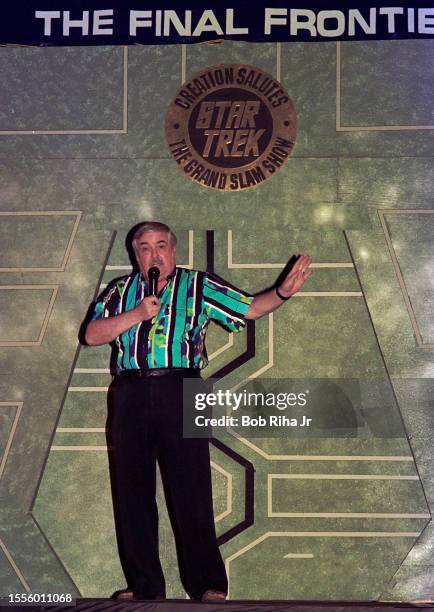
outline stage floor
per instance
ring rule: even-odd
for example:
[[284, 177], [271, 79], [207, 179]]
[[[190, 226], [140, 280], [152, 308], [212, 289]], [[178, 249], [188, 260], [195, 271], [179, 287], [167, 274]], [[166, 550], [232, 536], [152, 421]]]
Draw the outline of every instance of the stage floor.
[[159, 601], [123, 601], [100, 599], [84, 599], [76, 599], [76, 606], [48, 606], [27, 608], [27, 610], [36, 610], [40, 612], [47, 610], [58, 612], [78, 611], [101, 612], [143, 611], [148, 612], [189, 612], [190, 610], [208, 612], [218, 611], [223, 612], [404, 612], [405, 610], [418, 611], [434, 610], [434, 602], [358, 602], [280, 601], [236, 600], [214, 603], [204, 603], [187, 600], [175, 599]]

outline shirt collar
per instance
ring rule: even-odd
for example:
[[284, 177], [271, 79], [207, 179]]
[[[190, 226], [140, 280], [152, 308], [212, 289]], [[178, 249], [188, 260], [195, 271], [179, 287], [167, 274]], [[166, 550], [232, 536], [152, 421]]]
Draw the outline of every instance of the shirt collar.
[[177, 271], [177, 267], [175, 266], [172, 272], [173, 273], [170, 273], [167, 277], [167, 279], [168, 281], [175, 277]]

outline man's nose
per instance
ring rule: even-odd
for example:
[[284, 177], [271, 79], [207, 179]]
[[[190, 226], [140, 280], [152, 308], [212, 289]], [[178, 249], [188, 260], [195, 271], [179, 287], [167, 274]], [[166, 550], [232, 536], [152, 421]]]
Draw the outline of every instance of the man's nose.
[[151, 261], [160, 261], [160, 257], [158, 252], [157, 249], [151, 249]]

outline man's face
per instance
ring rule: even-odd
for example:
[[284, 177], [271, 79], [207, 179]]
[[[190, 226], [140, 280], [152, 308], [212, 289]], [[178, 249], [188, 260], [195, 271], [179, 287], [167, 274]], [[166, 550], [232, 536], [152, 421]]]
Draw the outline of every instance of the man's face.
[[160, 271], [160, 279], [163, 280], [172, 272], [176, 264], [176, 246], [171, 244], [169, 234], [163, 231], [146, 231], [137, 239], [135, 249], [137, 261], [140, 269], [145, 278], [148, 279], [148, 270], [154, 266], [158, 267]]

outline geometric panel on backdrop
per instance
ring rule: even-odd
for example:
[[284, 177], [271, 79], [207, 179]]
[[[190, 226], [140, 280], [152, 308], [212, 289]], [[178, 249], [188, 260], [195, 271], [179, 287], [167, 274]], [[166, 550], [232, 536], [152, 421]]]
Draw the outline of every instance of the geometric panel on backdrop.
[[54, 271], [61, 272], [65, 270], [82, 214], [80, 211], [22, 211], [18, 212], [0, 212], [0, 250], [1, 272], [19, 272], [28, 271], [47, 272]]
[[3, 85], [2, 111], [0, 117], [0, 130], [5, 133], [23, 133], [31, 134], [35, 132], [79, 133], [120, 131], [123, 121], [125, 96], [124, 55], [123, 50], [119, 48], [99, 47], [85, 48], [64, 47], [60, 49], [45, 48], [43, 53], [36, 49], [4, 49], [0, 59], [0, 67]]
[[[341, 118], [341, 129], [358, 130], [379, 128], [386, 130], [400, 129], [407, 127], [414, 129], [434, 129], [432, 118], [432, 61], [429, 41], [406, 40], [397, 45], [392, 41], [360, 41], [355, 44], [346, 42], [337, 42], [338, 78], [340, 82], [340, 93], [337, 103]], [[417, 96], [413, 85], [417, 79]]]
[[0, 346], [40, 346], [43, 340], [48, 323], [58, 290], [58, 285], [1, 285], [0, 290]]
[[434, 320], [433, 316], [434, 306], [434, 210], [420, 209], [379, 209], [378, 211], [388, 248], [417, 343], [418, 348], [430, 349], [434, 348]]

